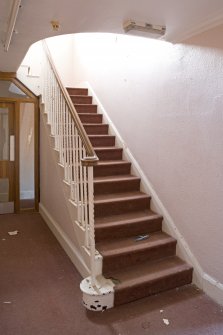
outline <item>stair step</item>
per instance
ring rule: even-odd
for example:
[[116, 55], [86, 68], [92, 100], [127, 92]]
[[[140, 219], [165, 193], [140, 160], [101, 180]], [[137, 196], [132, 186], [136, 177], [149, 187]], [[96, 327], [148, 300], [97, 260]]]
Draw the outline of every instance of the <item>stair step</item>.
[[100, 147], [115, 146], [115, 136], [111, 135], [89, 135], [89, 138], [93, 147]]
[[123, 149], [122, 148], [112, 147], [95, 147], [94, 149], [96, 154], [100, 160], [121, 160], [122, 158]]
[[108, 134], [108, 126], [109, 128], [108, 124], [93, 124], [83, 123], [83, 125], [87, 134], [91, 135]]
[[102, 122], [103, 116], [102, 114], [86, 113], [81, 113], [80, 112], [79, 117], [82, 123], [86, 123], [91, 124], [89, 123], [98, 124], [96, 123], [101, 124]]
[[122, 238], [111, 240], [107, 240], [97, 243], [96, 247], [97, 249], [103, 257], [103, 273], [106, 274], [110, 270], [114, 271], [122, 268], [128, 266], [132, 266], [141, 262], [148, 261], [152, 261], [164, 258], [165, 257], [173, 256], [175, 254], [176, 244], [176, 240], [170, 236], [162, 232], [157, 232], [149, 234], [149, 238], [141, 241], [136, 241], [137, 236], [127, 237], [129, 238]]
[[96, 218], [95, 223], [95, 234], [97, 242], [106, 239], [112, 239], [137, 235], [142, 235], [161, 230], [162, 226], [162, 216], [156, 214], [149, 210], [145, 211], [137, 212], [132, 212], [120, 215], [115, 215], [104, 217]]
[[[77, 112], [81, 114], [84, 113], [85, 113], [97, 114], [97, 105], [89, 104], [74, 104], [74, 106]], [[103, 114], [99, 114], [97, 115], [101, 115]]]
[[70, 95], [70, 97], [73, 103], [76, 104], [92, 104], [92, 96], [78, 95]]
[[193, 268], [175, 256], [152, 262], [147, 261], [131, 267], [122, 269], [117, 271], [112, 272], [106, 276], [117, 279], [119, 282], [115, 287], [115, 306], [130, 302], [142, 298], [184, 285], [192, 283], [192, 276]]
[[72, 95], [88, 95], [88, 89], [84, 88], [69, 88], [71, 87], [67, 88], [69, 87], [66, 88], [69, 94]]
[[94, 193], [97, 194], [115, 193], [128, 191], [135, 191], [139, 190], [140, 186], [140, 178], [129, 174], [130, 175], [122, 175], [116, 176], [118, 175], [103, 177], [98, 177], [94, 179]]
[[131, 167], [131, 163], [126, 161], [121, 160], [119, 161], [99, 161], [95, 167], [94, 165], [94, 178], [101, 176], [118, 175], [123, 175], [121, 174], [127, 175], [125, 174], [130, 174]]
[[150, 198], [148, 195], [138, 191], [139, 192], [132, 192], [118, 193], [98, 195], [95, 195], [94, 206], [95, 213], [95, 217], [100, 217], [113, 214], [120, 214], [128, 212], [144, 210], [149, 209], [150, 205]]

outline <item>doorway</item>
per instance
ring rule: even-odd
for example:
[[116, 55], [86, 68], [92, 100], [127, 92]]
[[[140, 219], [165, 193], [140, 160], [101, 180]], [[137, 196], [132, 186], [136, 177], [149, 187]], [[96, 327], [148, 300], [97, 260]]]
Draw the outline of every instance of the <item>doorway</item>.
[[39, 117], [38, 98], [19, 81], [14, 77], [4, 75], [0, 73], [0, 214], [13, 213], [17, 213], [23, 211], [38, 211], [39, 195], [39, 147], [38, 143], [39, 125]]

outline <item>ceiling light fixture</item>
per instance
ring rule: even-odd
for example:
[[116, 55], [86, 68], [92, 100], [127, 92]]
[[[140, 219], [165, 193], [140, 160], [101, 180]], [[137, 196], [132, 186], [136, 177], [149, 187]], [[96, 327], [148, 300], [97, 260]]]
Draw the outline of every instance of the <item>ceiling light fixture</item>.
[[7, 29], [6, 36], [4, 44], [4, 51], [7, 52], [8, 52], [12, 37], [14, 31], [15, 25], [17, 18], [19, 9], [21, 4], [21, 0], [14, 0], [13, 3], [11, 13], [9, 19], [8, 27]]
[[161, 36], [165, 35], [166, 29], [166, 27], [161, 25], [156, 25], [148, 23], [139, 23], [132, 20], [129, 20], [124, 22], [123, 27], [125, 33], [136, 34], [138, 33], [136, 32], [140, 32], [140, 36], [141, 35], [145, 36], [145, 34], [141, 34], [141, 33], [145, 33], [149, 34], [149, 37], [158, 38], [163, 37]]

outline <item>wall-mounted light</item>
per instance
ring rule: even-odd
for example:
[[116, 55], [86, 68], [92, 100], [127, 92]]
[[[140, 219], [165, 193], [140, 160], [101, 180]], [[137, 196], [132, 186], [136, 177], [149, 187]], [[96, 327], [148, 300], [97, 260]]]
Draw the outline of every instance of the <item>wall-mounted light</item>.
[[147, 33], [142, 35], [145, 36], [148, 34], [148, 37], [159, 38], [165, 35], [166, 29], [166, 27], [161, 25], [156, 25], [148, 23], [142, 23], [136, 22], [132, 20], [128, 20], [123, 23], [123, 28], [125, 32], [125, 33], [136, 34], [138, 33], [136, 32], [145, 33]]
[[7, 29], [6, 36], [4, 44], [4, 51], [7, 52], [9, 48], [11, 41], [15, 26], [15, 25], [17, 18], [18, 12], [21, 4], [21, 0], [14, 0], [13, 3], [9, 19], [8, 27]]

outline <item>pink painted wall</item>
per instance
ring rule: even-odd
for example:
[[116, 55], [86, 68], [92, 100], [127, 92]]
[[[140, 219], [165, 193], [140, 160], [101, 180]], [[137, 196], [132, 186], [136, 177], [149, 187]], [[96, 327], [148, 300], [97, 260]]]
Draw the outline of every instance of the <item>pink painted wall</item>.
[[173, 45], [168, 43], [146, 39], [135, 39], [121, 35], [97, 34], [75, 35], [73, 42], [73, 63], [71, 67], [72, 71], [73, 85], [86, 81], [90, 83], [117, 128], [172, 218], [175, 224], [187, 242], [192, 252], [206, 273], [223, 283], [223, 270], [221, 258], [223, 251], [223, 208], [222, 204], [223, 192], [223, 70], [223, 25], [180, 44]]

